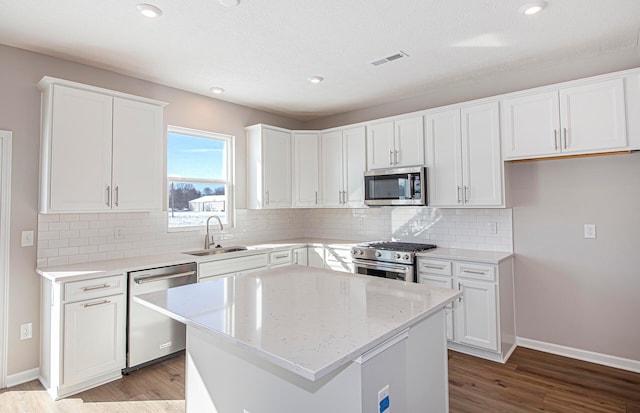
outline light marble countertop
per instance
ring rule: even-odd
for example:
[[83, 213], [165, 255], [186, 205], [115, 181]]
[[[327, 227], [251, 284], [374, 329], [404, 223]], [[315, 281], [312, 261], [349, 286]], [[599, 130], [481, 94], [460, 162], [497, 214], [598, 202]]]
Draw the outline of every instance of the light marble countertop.
[[49, 280], [56, 282], [65, 282], [121, 274], [131, 271], [161, 267], [193, 262], [200, 263], [235, 258], [291, 248], [309, 246], [321, 246], [333, 248], [350, 248], [358, 242], [330, 239], [313, 239], [299, 238], [301, 239], [281, 240], [248, 244], [249, 250], [206, 256], [195, 256], [184, 253], [174, 253], [142, 256], [120, 259], [109, 260], [36, 268], [36, 273]]
[[237, 276], [221, 277], [205, 283], [187, 285], [134, 297], [137, 301], [190, 326], [200, 329], [247, 350], [264, 359], [310, 380], [316, 381], [406, 329], [438, 311], [462, 294], [458, 291], [380, 278], [294, 265]]
[[459, 249], [445, 248], [437, 248], [435, 249], [415, 254], [419, 258], [429, 258], [453, 260], [471, 261], [480, 263], [497, 264], [512, 257], [513, 257], [513, 253], [505, 252]]

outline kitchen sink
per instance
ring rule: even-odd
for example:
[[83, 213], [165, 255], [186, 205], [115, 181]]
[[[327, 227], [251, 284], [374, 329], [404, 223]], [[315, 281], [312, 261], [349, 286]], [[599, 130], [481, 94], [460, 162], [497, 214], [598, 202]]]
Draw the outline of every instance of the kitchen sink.
[[233, 252], [245, 251], [249, 249], [244, 246], [233, 246], [229, 247], [220, 247], [209, 249], [201, 250], [197, 251], [187, 252], [185, 254], [196, 256], [205, 256], [221, 254]]

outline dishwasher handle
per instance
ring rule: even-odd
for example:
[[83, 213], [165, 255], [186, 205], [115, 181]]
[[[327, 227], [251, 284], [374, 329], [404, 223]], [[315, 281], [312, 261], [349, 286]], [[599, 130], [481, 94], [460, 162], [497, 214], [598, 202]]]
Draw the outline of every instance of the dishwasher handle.
[[160, 281], [170, 279], [186, 277], [191, 276], [196, 274], [196, 271], [188, 271], [179, 273], [163, 275], [144, 277], [134, 279], [136, 284], [142, 284], [152, 282]]

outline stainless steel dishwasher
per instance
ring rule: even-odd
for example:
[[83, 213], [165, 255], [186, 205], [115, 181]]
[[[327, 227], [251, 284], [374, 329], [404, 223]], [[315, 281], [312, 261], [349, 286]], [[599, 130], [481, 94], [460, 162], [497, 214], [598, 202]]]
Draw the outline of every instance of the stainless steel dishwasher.
[[127, 359], [126, 368], [122, 370], [125, 374], [157, 361], [170, 357], [185, 349], [186, 337], [185, 325], [133, 301], [133, 297], [137, 295], [164, 290], [178, 286], [197, 282], [197, 265], [193, 263], [184, 264], [144, 270], [129, 272], [128, 277], [127, 340]]

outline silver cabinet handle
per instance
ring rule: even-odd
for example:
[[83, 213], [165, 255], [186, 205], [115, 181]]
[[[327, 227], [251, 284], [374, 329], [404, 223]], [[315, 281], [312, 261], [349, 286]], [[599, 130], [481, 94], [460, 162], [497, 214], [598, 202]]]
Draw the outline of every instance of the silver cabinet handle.
[[468, 186], [464, 186], [464, 203], [468, 203], [469, 202], [468, 193], [469, 189]]
[[[462, 286], [461, 282], [458, 282], [458, 290], [461, 291], [462, 291]], [[458, 299], [459, 303], [460, 302], [462, 301], [462, 297], [461, 295]]]
[[97, 306], [110, 303], [112, 301], [108, 300], [103, 300], [103, 301], [92, 303], [88, 303], [83, 306], [85, 308]]
[[389, 164], [392, 165], [393, 165], [393, 152], [391, 149], [389, 152], [390, 156], [389, 154]]
[[395, 163], [393, 163], [397, 165], [399, 163], [398, 159], [398, 155], [399, 151], [395, 150], [397, 151], [394, 151], [395, 157]]
[[317, 206], [318, 202], [318, 193], [316, 190], [315, 195], [315, 203]]
[[466, 270], [466, 269], [462, 271], [464, 273], [480, 275], [485, 275], [486, 273], [487, 272], [478, 271]]
[[342, 203], [344, 204], [348, 203], [347, 202], [346, 193], [347, 195], [346, 191], [342, 191]]
[[294, 264], [298, 264], [299, 263], [298, 258], [298, 252], [296, 251], [294, 251]]
[[105, 283], [105, 284], [93, 286], [85, 287], [83, 288], [83, 292], [85, 292], [103, 289], [108, 288], [112, 285], [108, 284]]
[[424, 266], [424, 267], [433, 269], [437, 269], [441, 270], [445, 268], [444, 266], [425, 265]]
[[558, 133], [557, 129], [554, 129], [554, 144], [555, 150], [558, 150]]
[[460, 193], [462, 188], [461, 186], [457, 186], [457, 203], [461, 203], [461, 198]]
[[567, 139], [567, 128], [563, 128], [564, 136], [564, 149], [567, 149], [568, 148]]
[[281, 259], [286, 258], [289, 256], [287, 255], [277, 255], [279, 256], [274, 256], [275, 259]]
[[116, 186], [115, 189], [114, 200], [116, 208], [119, 204], [119, 186]]
[[108, 186], [106, 188], [106, 205], [109, 206], [110, 206], [110, 200], [111, 202], [110, 196], [111, 188], [112, 187]]

